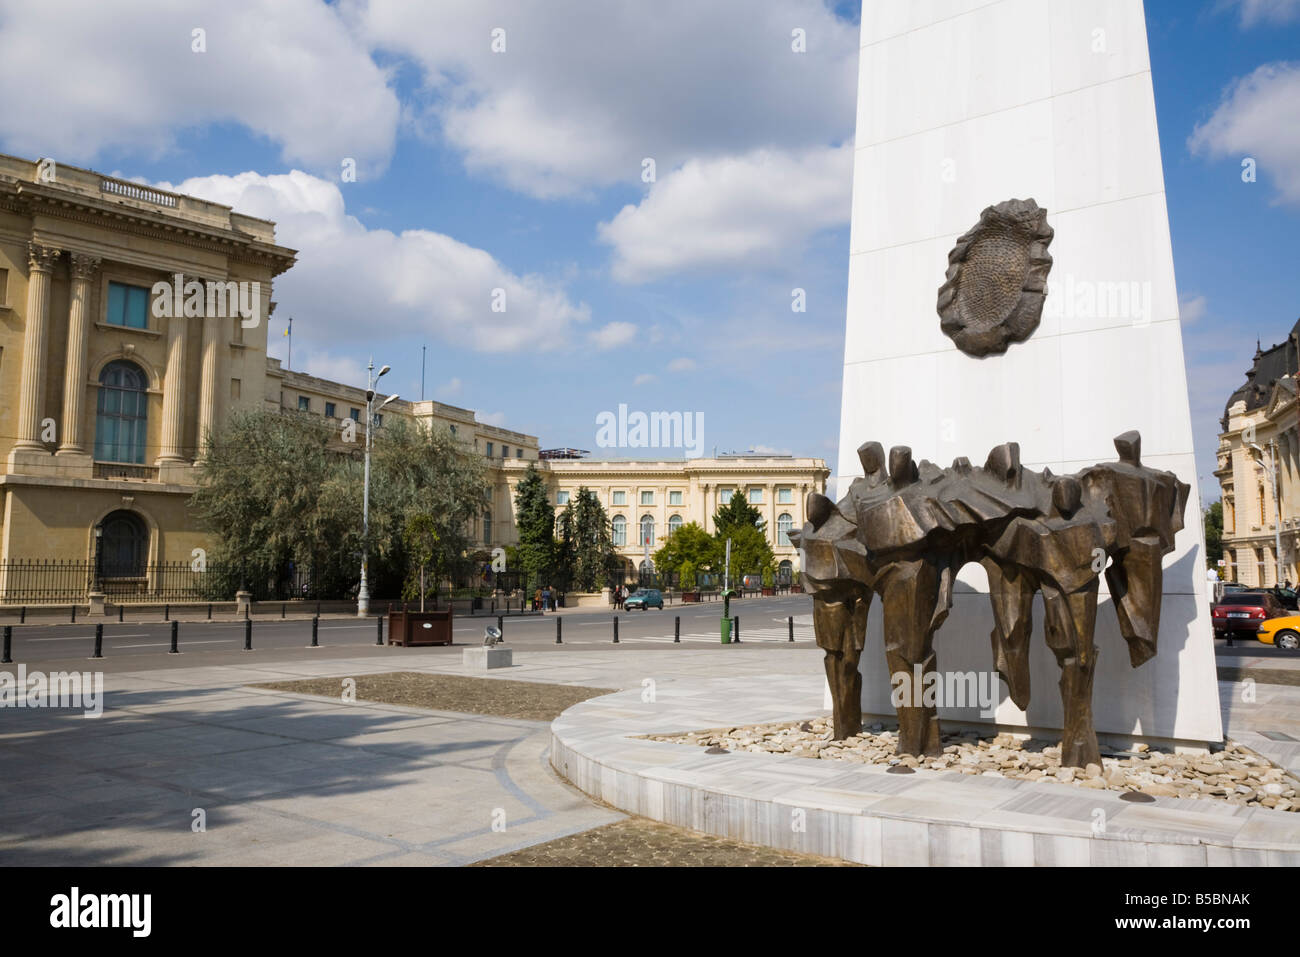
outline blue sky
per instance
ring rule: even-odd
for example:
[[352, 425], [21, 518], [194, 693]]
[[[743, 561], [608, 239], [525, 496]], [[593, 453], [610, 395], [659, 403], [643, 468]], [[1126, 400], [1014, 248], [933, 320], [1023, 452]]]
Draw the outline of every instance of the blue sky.
[[[796, 0], [511, 3], [476, 0], [411, 5], [393, 0], [241, 0], [227, 4], [0, 0], [0, 150], [29, 157], [43, 156], [193, 192], [278, 221], [280, 241], [300, 249], [299, 264], [277, 283], [270, 351], [284, 358], [283, 320], [294, 316], [294, 368], [357, 383], [369, 354], [394, 368], [388, 382], [405, 397], [419, 397], [421, 346], [428, 346], [425, 396], [478, 410], [482, 419], [538, 435], [544, 445], [595, 449], [596, 415], [619, 407], [704, 413], [704, 451], [776, 450], [833, 459], [837, 446], [857, 53], [857, 3]], [[1298, 316], [1294, 266], [1300, 190], [1300, 0], [1148, 0], [1147, 22], [1203, 497], [1212, 501], [1216, 418], [1250, 361], [1256, 339], [1278, 341]], [[1257, 159], [1258, 182], [1241, 182], [1241, 157]], [[794, 287], [806, 290], [807, 313], [790, 312]], [[506, 312], [489, 309], [496, 288], [506, 289]], [[805, 31], [806, 53], [790, 49], [794, 29]], [[490, 49], [495, 27], [505, 28], [503, 52]], [[646, 158], [655, 160], [654, 182], [642, 180]]]

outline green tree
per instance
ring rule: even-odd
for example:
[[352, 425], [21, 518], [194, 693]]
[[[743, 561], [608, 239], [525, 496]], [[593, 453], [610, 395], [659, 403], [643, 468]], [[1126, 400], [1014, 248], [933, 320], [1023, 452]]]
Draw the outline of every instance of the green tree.
[[668, 535], [663, 544], [653, 555], [655, 567], [661, 570], [682, 574], [683, 564], [690, 562], [697, 572], [714, 570], [720, 567], [721, 560], [718, 540], [708, 534], [698, 523], [690, 522], [683, 525]]
[[730, 574], [730, 578], [733, 583], [746, 574], [760, 574], [765, 570], [775, 568], [775, 557], [765, 533], [760, 529], [752, 525], [739, 525], [731, 528], [724, 533], [720, 532], [717, 537], [725, 551], [725, 539], [730, 538], [732, 542]]
[[765, 523], [759, 510], [748, 504], [741, 492], [738, 490], [732, 494], [729, 502], [718, 510], [714, 516], [714, 525], [718, 534], [725, 538], [727, 532], [736, 527], [743, 526], [755, 527], [765, 531]]
[[[218, 436], [209, 438], [200, 471], [200, 486], [189, 502], [200, 524], [214, 536], [216, 568], [227, 568], [221, 590], [229, 593], [245, 581], [257, 593], [285, 584], [292, 568], [311, 568], [311, 597], [339, 597], [356, 593], [361, 558], [363, 474], [361, 448], [339, 444], [335, 430], [316, 417], [257, 411], [235, 414]], [[412, 569], [405, 530], [415, 516], [426, 516], [432, 551], [425, 562], [441, 576], [458, 572], [467, 562], [472, 520], [488, 506], [489, 492], [485, 466], [444, 428], [427, 429], [398, 420], [377, 433], [373, 440], [369, 548], [372, 595], [399, 595]]]
[[209, 566], [218, 582], [213, 597], [229, 597], [239, 587], [248, 586], [258, 595], [288, 586], [293, 569], [311, 568], [312, 591], [319, 595], [347, 590], [360, 564], [353, 561], [360, 547], [360, 498], [348, 494], [359, 474], [350, 461], [328, 451], [332, 431], [322, 420], [257, 411], [234, 413], [219, 436], [208, 436], [199, 470], [199, 487], [188, 503], [200, 526], [211, 533], [216, 542], [209, 554]]
[[695, 564], [688, 559], [682, 562], [679, 567], [680, 579], [680, 587], [682, 591], [694, 591], [697, 583], [697, 569]]
[[551, 572], [556, 555], [556, 543], [554, 534], [556, 519], [545, 484], [534, 464], [530, 464], [528, 471], [516, 488], [515, 499], [516, 525], [519, 536], [518, 556], [523, 588], [528, 592], [546, 583], [542, 580]]
[[1223, 554], [1222, 538], [1223, 528], [1222, 502], [1214, 502], [1204, 512], [1203, 517], [1207, 567], [1216, 567]]
[[609, 520], [596, 493], [584, 487], [580, 487], [557, 521], [560, 539], [557, 547], [556, 582], [562, 589], [574, 588], [579, 591], [590, 592], [605, 587], [609, 582], [612, 567], [618, 560], [613, 546]]
[[432, 589], [436, 601], [442, 576], [440, 538], [434, 518], [427, 513], [416, 513], [408, 516], [403, 535], [404, 543], [412, 565], [406, 586], [403, 591], [403, 598], [413, 597], [417, 592], [420, 600], [420, 610], [424, 612], [426, 593], [429, 589], [429, 573], [432, 572]]

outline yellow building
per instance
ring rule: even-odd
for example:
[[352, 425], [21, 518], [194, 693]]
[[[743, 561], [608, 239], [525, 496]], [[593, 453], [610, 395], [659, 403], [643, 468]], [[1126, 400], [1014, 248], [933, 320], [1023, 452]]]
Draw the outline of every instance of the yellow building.
[[1257, 348], [1246, 382], [1228, 398], [1221, 424], [1215, 474], [1220, 481], [1223, 513], [1223, 580], [1270, 587], [1280, 581], [1298, 581], [1296, 562], [1297, 538], [1300, 534], [1300, 433], [1300, 407], [1297, 403], [1297, 373], [1300, 368], [1300, 322], [1296, 323], [1286, 340], [1265, 350]]
[[[317, 415], [364, 430], [365, 389], [288, 370], [266, 353], [273, 280], [292, 266], [297, 253], [276, 243], [274, 223], [243, 215], [226, 206], [45, 160], [31, 161], [0, 154], [0, 428], [0, 493], [0, 603], [50, 600], [51, 588], [76, 601], [86, 592], [85, 569], [93, 563], [118, 596], [159, 594], [164, 566], [186, 567], [210, 543], [185, 506], [196, 485], [204, 435], [217, 433], [233, 410], [266, 409]], [[530, 463], [543, 469], [558, 509], [582, 485], [598, 491], [631, 574], [671, 528], [693, 520], [712, 531], [712, 514], [733, 494], [742, 494], [764, 513], [777, 557], [787, 571], [798, 566], [787, 532], [802, 525], [806, 492], [824, 490], [829, 471], [822, 460], [759, 455], [657, 462], [540, 460], [537, 437], [477, 421], [475, 412], [438, 402], [397, 399], [375, 418], [396, 417], [446, 428], [490, 462], [491, 506], [471, 532], [485, 546], [515, 544], [514, 487]], [[34, 573], [29, 564], [52, 562], [70, 565]]]
[[[735, 495], [741, 495], [761, 513], [783, 582], [799, 567], [798, 551], [788, 540], [789, 531], [803, 527], [805, 500], [811, 490], [824, 494], [829, 470], [822, 459], [772, 455], [732, 455], [709, 458], [678, 460], [592, 460], [584, 458], [550, 458], [539, 463], [558, 514], [583, 486], [595, 492], [611, 522], [614, 545], [624, 560], [629, 579], [643, 570], [653, 572], [653, 553], [663, 545], [666, 535], [683, 524], [694, 522], [710, 533], [715, 531], [713, 515]], [[507, 463], [508, 481], [512, 488], [524, 475], [528, 463]]]

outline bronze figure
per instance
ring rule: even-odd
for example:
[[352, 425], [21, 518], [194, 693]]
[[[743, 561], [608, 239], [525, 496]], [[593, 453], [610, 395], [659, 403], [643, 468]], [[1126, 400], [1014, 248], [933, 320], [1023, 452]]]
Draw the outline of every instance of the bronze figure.
[[[1043, 594], [1046, 640], [1061, 669], [1060, 688], [1065, 711], [1061, 764], [1082, 767], [1100, 760], [1091, 709], [1096, 654], [1094, 635], [1100, 576], [1104, 570], [1133, 668], [1155, 655], [1162, 594], [1162, 561], [1181, 528], [1189, 487], [1171, 472], [1149, 469], [1140, 463], [1140, 436], [1130, 431], [1114, 439], [1120, 462], [1099, 464], [1065, 477], [1023, 468], [1015, 442], [995, 447], [979, 469], [961, 457], [945, 470], [925, 461], [915, 464], [907, 447], [894, 447], [887, 458], [878, 442], [858, 449], [864, 472], [838, 504], [814, 492], [807, 502], [808, 523], [791, 540], [803, 550], [803, 577], [814, 598], [814, 626], [832, 695], [834, 738], [843, 739], [861, 730], [861, 678], [858, 670], [872, 595], [879, 595], [883, 609], [886, 659], [891, 675], [938, 672], [932, 638], [949, 613], [956, 574], [966, 562], [977, 561], [987, 570], [995, 625], [991, 637], [994, 665], [1018, 708], [1026, 709], [1030, 699], [1028, 651], [1034, 592]], [[900, 753], [927, 755], [941, 752], [937, 708], [914, 702], [898, 707]]]

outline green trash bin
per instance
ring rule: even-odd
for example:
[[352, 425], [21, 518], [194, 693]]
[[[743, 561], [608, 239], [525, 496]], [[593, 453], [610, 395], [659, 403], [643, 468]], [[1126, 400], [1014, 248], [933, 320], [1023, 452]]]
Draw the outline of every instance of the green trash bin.
[[731, 637], [732, 619], [724, 617], [720, 620], [721, 636], [721, 643], [726, 644], [731, 643]]

